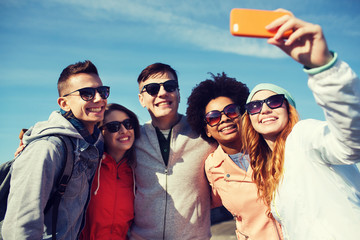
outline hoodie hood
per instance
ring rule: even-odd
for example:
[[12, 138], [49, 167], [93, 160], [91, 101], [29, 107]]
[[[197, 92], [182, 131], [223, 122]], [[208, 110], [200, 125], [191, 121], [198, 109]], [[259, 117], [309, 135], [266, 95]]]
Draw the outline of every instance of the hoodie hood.
[[59, 111], [55, 111], [53, 112], [52, 112], [47, 121], [38, 122], [32, 127], [26, 131], [23, 137], [23, 142], [25, 145], [39, 138], [50, 135], [55, 135], [55, 134], [68, 136], [70, 137], [82, 139], [82, 137], [76, 129], [67, 119], [63, 117]]

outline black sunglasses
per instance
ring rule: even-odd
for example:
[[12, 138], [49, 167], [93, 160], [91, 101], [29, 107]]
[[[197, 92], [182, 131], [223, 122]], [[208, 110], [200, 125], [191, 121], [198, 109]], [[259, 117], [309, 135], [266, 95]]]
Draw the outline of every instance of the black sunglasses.
[[278, 94], [269, 97], [263, 100], [252, 101], [246, 104], [245, 107], [245, 108], [250, 115], [253, 115], [261, 112], [263, 104], [264, 103], [266, 103], [269, 108], [274, 109], [281, 107], [283, 103], [285, 98], [284, 94]]
[[89, 101], [93, 99], [95, 97], [96, 91], [99, 93], [102, 99], [107, 99], [109, 96], [110, 91], [110, 87], [106, 86], [102, 86], [95, 88], [89, 87], [78, 89], [74, 91], [67, 94], [63, 95], [63, 97], [69, 96], [69, 95], [78, 91], [81, 97], [84, 101]]
[[238, 105], [234, 104], [230, 104], [226, 106], [225, 106], [223, 110], [222, 111], [214, 110], [207, 113], [206, 113], [205, 117], [205, 121], [208, 125], [212, 127], [218, 125], [220, 122], [222, 113], [223, 113], [228, 117], [232, 119], [234, 119], [240, 116], [240, 109]]
[[145, 91], [152, 96], [156, 95], [159, 91], [161, 86], [162, 85], [167, 92], [174, 92], [178, 87], [178, 82], [175, 80], [169, 80], [162, 83], [151, 83], [143, 86], [141, 93]]
[[114, 121], [107, 123], [101, 127], [100, 128], [100, 129], [104, 129], [104, 128], [108, 130], [109, 132], [114, 133], [119, 131], [122, 125], [128, 130], [134, 129], [134, 122], [130, 119], [125, 119], [125, 120], [121, 122], [117, 121]]

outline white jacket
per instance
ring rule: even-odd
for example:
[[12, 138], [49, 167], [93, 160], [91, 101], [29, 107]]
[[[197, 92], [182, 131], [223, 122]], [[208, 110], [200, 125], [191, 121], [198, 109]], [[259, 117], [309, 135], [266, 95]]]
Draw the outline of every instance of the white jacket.
[[324, 110], [326, 121], [306, 120], [298, 122], [286, 140], [284, 170], [284, 175], [274, 199], [271, 209], [274, 216], [282, 225], [285, 239], [298, 240], [326, 240], [330, 239], [343, 240], [360, 240], [360, 174], [356, 165], [360, 160], [360, 80], [345, 62], [338, 60], [331, 68], [317, 74], [309, 74], [308, 85], [313, 92], [316, 101]]

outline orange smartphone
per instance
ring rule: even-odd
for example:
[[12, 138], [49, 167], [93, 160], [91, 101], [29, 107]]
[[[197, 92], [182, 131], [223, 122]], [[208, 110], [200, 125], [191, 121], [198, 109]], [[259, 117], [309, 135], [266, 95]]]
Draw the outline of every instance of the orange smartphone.
[[[236, 8], [231, 10], [230, 17], [230, 31], [232, 35], [237, 36], [249, 37], [264, 38], [268, 38], [273, 37], [276, 33], [276, 31], [268, 31], [265, 27], [273, 21], [278, 18], [285, 15], [290, 15], [290, 13], [273, 11], [266, 10], [246, 9]], [[286, 38], [292, 33], [292, 29], [283, 34], [283, 37]]]

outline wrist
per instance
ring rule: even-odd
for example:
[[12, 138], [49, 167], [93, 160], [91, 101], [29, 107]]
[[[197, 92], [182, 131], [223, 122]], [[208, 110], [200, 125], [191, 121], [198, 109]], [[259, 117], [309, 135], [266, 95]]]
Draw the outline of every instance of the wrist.
[[330, 55], [327, 60], [325, 65], [320, 66], [311, 68], [306, 66], [304, 66], [304, 72], [308, 73], [306, 74], [311, 74], [313, 75], [324, 71], [330, 68], [336, 63], [338, 56], [336, 52], [330, 51]]

